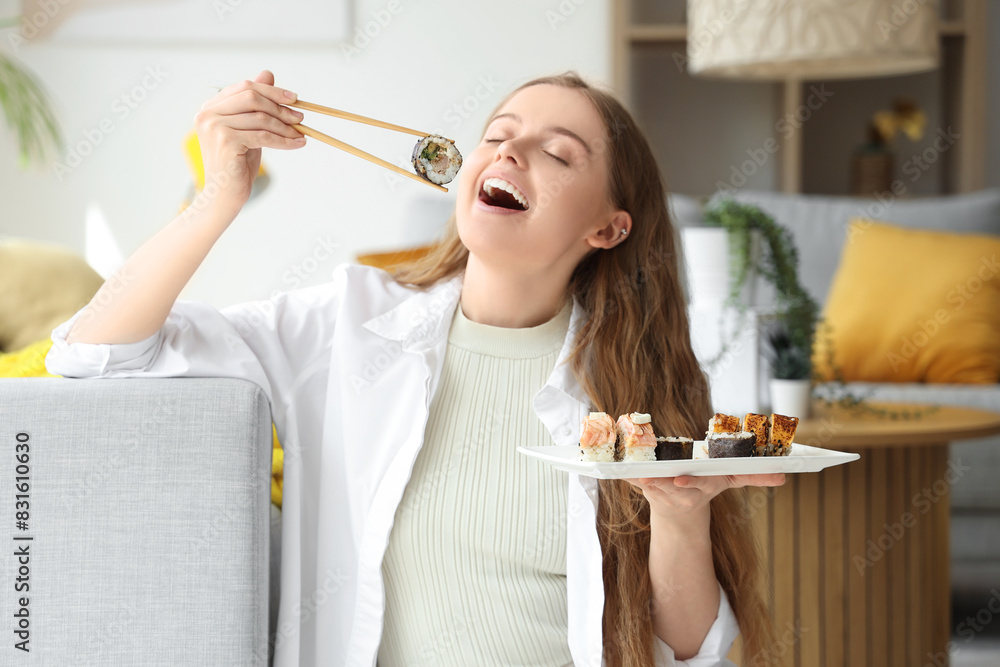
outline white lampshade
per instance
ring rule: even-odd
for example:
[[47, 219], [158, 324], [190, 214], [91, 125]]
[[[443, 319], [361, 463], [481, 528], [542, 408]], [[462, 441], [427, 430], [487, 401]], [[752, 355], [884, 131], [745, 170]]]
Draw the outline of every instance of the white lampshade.
[[688, 0], [688, 71], [694, 75], [759, 79], [830, 79], [895, 75], [929, 70], [938, 67], [939, 41], [937, 31], [938, 9], [936, 0]]

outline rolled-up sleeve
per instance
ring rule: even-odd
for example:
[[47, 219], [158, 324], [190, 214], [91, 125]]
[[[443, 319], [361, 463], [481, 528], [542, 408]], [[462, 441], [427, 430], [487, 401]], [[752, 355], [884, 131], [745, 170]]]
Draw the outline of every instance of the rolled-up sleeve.
[[720, 596], [720, 604], [716, 619], [710, 628], [697, 654], [685, 661], [676, 660], [672, 648], [654, 634], [656, 659], [655, 663], [656, 667], [736, 667], [726, 657], [739, 633], [738, 623], [724, 590], [719, 584]]
[[219, 310], [209, 304], [192, 301], [176, 301], [161, 329], [143, 340], [122, 344], [68, 343], [66, 338], [75, 321], [89, 312], [83, 308], [51, 332], [53, 344], [45, 360], [49, 373], [74, 378], [164, 377], [234, 377], [248, 380], [262, 387], [272, 405], [294, 387], [299, 375], [328, 363], [340, 286], [335, 282], [279, 294], [270, 299], [239, 304]]

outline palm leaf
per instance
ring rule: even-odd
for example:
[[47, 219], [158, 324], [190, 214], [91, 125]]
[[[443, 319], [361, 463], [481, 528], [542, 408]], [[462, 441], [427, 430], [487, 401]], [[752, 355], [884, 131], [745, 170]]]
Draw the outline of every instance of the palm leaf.
[[61, 150], [63, 143], [61, 133], [57, 123], [51, 111], [47, 95], [33, 75], [5, 54], [0, 53], [0, 104], [8, 125], [18, 137], [20, 163], [23, 169], [33, 162], [41, 162], [46, 158], [49, 149]]

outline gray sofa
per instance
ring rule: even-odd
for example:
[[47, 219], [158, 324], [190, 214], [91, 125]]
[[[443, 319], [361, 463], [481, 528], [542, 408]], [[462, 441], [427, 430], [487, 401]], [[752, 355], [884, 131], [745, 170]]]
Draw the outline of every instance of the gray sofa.
[[[276, 608], [268, 582], [276, 582], [277, 560], [271, 556], [274, 509], [270, 503], [271, 417], [265, 393], [245, 380], [214, 378], [154, 379], [95, 379], [28, 378], [0, 380], [0, 487], [3, 491], [0, 537], [7, 555], [0, 559], [0, 580], [5, 593], [0, 599], [6, 640], [0, 651], [0, 664], [69, 665], [267, 665], [269, 626], [273, 628]], [[17, 481], [27, 482], [27, 509], [14, 508]], [[27, 608], [26, 635], [10, 634], [22, 620], [14, 615]], [[13, 554], [21, 548], [29, 551], [23, 564]], [[14, 593], [19, 576], [30, 588]], [[26, 638], [28, 654], [13, 646]], [[15, 451], [19, 441], [27, 440], [28, 451]], [[17, 520], [26, 520], [26, 530], [17, 527]]]
[[[869, 199], [807, 195], [788, 195], [772, 192], [738, 191], [730, 195], [737, 201], [758, 206], [791, 232], [800, 255], [800, 277], [804, 286], [820, 304], [824, 303], [846, 239], [846, 228], [850, 217], [864, 217], [922, 229], [935, 229], [1000, 236], [1000, 189], [992, 189], [969, 194], [943, 197]], [[957, 619], [977, 612], [993, 595], [991, 589], [1000, 588], [1000, 486], [995, 482], [1000, 469], [1000, 437], [955, 442], [950, 449], [951, 458], [973, 468], [951, 487], [953, 611]], [[852, 383], [851, 388], [879, 400], [966, 406], [1000, 412], [1000, 385], [884, 384]], [[672, 204], [675, 218], [681, 226], [697, 224], [703, 219], [700, 201], [681, 195], [673, 195]], [[726, 194], [717, 194], [709, 204]]]

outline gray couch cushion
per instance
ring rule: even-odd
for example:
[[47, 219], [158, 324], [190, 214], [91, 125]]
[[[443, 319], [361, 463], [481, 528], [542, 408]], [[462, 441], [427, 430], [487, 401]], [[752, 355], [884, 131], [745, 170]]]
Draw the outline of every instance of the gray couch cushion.
[[[751, 191], [736, 191], [731, 195], [734, 200], [759, 207], [791, 232], [800, 255], [800, 278], [803, 285], [820, 304], [824, 303], [846, 239], [847, 224], [852, 217], [875, 219], [921, 229], [939, 229], [1000, 235], [1000, 187], [969, 194], [941, 197], [886, 200], [882, 202], [875, 199], [808, 195], [790, 195], [773, 192]], [[718, 193], [709, 201], [710, 206], [727, 193]]]
[[[216, 378], [78, 380], [74, 379], [0, 379], [0, 478], [6, 493], [0, 537], [12, 555], [15, 536], [30, 535], [30, 661], [16, 659], [11, 633], [14, 593], [10, 588], [3, 602], [8, 641], [3, 653], [15, 664], [64, 665], [74, 664], [139, 665], [267, 665], [271, 417], [264, 391], [248, 381]], [[27, 532], [14, 528], [14, 442], [19, 431], [30, 435], [30, 515]], [[13, 587], [16, 563], [10, 554], [0, 560], [0, 580]]]

